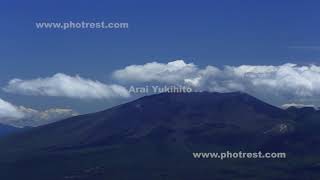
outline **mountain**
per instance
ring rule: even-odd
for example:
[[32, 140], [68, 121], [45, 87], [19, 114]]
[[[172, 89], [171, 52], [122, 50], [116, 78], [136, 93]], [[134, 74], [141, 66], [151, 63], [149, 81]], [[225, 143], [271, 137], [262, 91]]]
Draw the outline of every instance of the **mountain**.
[[[143, 97], [134, 101], [114, 107], [104, 111], [70, 118], [54, 123], [11, 135], [0, 140], [0, 173], [0, 179], [20, 179], [24, 177], [35, 180], [40, 179], [52, 180], [63, 179], [166, 179], [225, 179], [282, 179], [278, 177], [300, 179], [304, 173], [311, 171], [310, 177], [317, 176], [319, 158], [315, 152], [320, 150], [319, 145], [312, 144], [319, 142], [317, 129], [319, 125], [318, 121], [319, 113], [315, 111], [308, 112], [303, 109], [292, 109], [284, 110], [265, 103], [247, 94], [239, 92], [229, 93], [218, 93], [201, 92], [197, 93], [166, 93]], [[216, 159], [200, 160], [192, 158], [192, 152], [225, 152], [227, 151], [236, 152], [240, 151], [249, 152], [286, 152], [291, 155], [292, 159], [272, 160], [256, 159], [220, 160]], [[294, 176], [287, 172], [295, 172]], [[308, 156], [308, 160], [301, 159]]]
[[0, 137], [7, 135], [8, 135], [19, 130], [20, 129], [12, 126], [11, 126], [3, 124], [0, 124]]
[[201, 93], [191, 93], [171, 94], [167, 93], [144, 97], [135, 101], [112, 108], [101, 112], [74, 117], [62, 121], [38, 128], [34, 128], [32, 131], [12, 137], [9, 142], [22, 146], [22, 144], [14, 141], [21, 141], [21, 136], [26, 139], [32, 139], [35, 143], [32, 144], [33, 148], [75, 148], [79, 147], [112, 145], [129, 141], [133, 141], [148, 137], [153, 134], [163, 131], [164, 135], [169, 135], [173, 138], [182, 138], [182, 136], [191, 136], [207, 133], [213, 129], [228, 133], [256, 133], [260, 134], [282, 123], [287, 123], [289, 120], [286, 111], [265, 103], [253, 97], [243, 93], [211, 93], [205, 92]]

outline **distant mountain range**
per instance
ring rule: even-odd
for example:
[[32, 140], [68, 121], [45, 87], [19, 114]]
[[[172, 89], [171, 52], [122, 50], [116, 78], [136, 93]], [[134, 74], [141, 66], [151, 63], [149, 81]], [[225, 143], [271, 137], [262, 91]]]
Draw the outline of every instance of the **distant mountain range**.
[[[166, 93], [144, 97], [126, 104], [120, 105], [101, 112], [78, 116], [4, 137], [0, 141], [0, 173], [0, 179], [20, 180], [26, 177], [33, 180], [84, 179], [92, 180], [109, 179], [301, 179], [307, 174], [310, 179], [320, 177], [320, 157], [318, 153], [320, 149], [319, 129], [320, 125], [320, 112], [312, 108], [290, 108], [286, 110], [278, 108], [263, 102], [247, 94], [238, 92], [230, 93], [216, 93], [203, 92], [199, 93]], [[242, 151], [285, 152], [289, 155], [287, 159], [266, 160], [256, 159], [220, 160], [216, 159], [200, 160], [192, 158], [192, 152], [223, 152], [226, 151]]]

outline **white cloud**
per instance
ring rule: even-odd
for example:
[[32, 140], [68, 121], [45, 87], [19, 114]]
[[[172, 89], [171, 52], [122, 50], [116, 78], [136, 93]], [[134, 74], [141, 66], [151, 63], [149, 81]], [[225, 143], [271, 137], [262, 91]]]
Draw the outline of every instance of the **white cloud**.
[[182, 60], [176, 60], [178, 61], [169, 62], [168, 64], [164, 64], [155, 62], [148, 63], [143, 65], [132, 65], [128, 66], [123, 69], [115, 71], [113, 74], [114, 78], [121, 81], [138, 82], [149, 82], [153, 81], [169, 83], [174, 83], [178, 81], [182, 78], [191, 74], [192, 74], [197, 71], [197, 68], [193, 63], [187, 64]]
[[8, 102], [1, 99], [0, 100], [0, 119], [17, 119], [22, 118], [24, 117], [24, 113], [23, 113], [15, 106]]
[[226, 67], [224, 71], [227, 71], [231, 76], [231, 80], [245, 84], [244, 90], [251, 92], [260, 93], [267, 93], [277, 95], [287, 96], [302, 97], [312, 97], [320, 95], [320, 67], [315, 65], [303, 66], [299, 66], [295, 64], [286, 64], [278, 66], [252, 66]]
[[289, 103], [287, 104], [283, 104], [281, 107], [284, 109], [288, 109], [290, 107], [302, 108], [307, 107], [311, 107], [317, 110], [319, 110], [319, 107], [316, 106], [311, 104], [307, 104], [293, 103]]
[[89, 79], [85, 79], [79, 76], [69, 76], [65, 74], [59, 73], [51, 77], [44, 78], [40, 78], [28, 80], [15, 79], [11, 80], [8, 84], [4, 89], [4, 91], [14, 93], [28, 95], [50, 96], [59, 97], [64, 97], [82, 99], [106, 99], [116, 97], [129, 97], [129, 92], [123, 86], [117, 85], [110, 85], [104, 84], [98, 81], [94, 81]]
[[77, 115], [79, 114], [70, 109], [56, 108], [52, 108], [47, 110], [41, 111], [30, 108], [27, 108], [23, 106], [16, 106], [8, 102], [1, 99], [0, 100], [0, 123], [5, 124], [6, 124], [18, 127], [31, 126], [37, 126], [47, 124], [73, 116]]
[[130, 83], [152, 83], [156, 82], [161, 83], [166, 83], [189, 86], [196, 90], [203, 90], [223, 92], [238, 91], [243, 91], [261, 97], [282, 97], [286, 99], [307, 98], [320, 97], [320, 66], [312, 65], [301, 66], [294, 64], [285, 64], [277, 66], [248, 65], [234, 66], [225, 66], [222, 68], [215, 67], [210, 65], [204, 68], [200, 68], [196, 65], [192, 63], [185, 63], [182, 59], [165, 64], [155, 62], [142, 65], [134, 65], [128, 66], [123, 69], [118, 70], [113, 73], [114, 78], [123, 82]]
[[78, 115], [79, 114], [71, 109], [57, 108], [53, 108], [42, 111], [37, 110], [20, 106], [19, 109], [23, 114], [24, 112], [24, 117], [22, 118], [16, 119], [12, 119], [9, 121], [7, 121], [7, 125], [8, 124], [19, 127], [29, 126], [33, 127], [47, 124], [51, 123], [70, 117]]

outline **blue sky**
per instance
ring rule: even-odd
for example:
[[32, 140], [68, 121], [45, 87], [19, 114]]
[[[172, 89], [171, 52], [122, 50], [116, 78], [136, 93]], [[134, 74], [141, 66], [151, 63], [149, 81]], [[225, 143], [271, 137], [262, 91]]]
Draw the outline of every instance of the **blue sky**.
[[[281, 65], [287, 63], [292, 63], [301, 65], [312, 64], [318, 64], [320, 49], [320, 25], [319, 21], [320, 13], [318, 9], [320, 2], [314, 1], [262, 1], [238, 0], [185, 2], [162, 0], [164, 1], [112, 1], [96, 2], [80, 0], [74, 1], [65, 1], [59, 0], [48, 2], [35, 0], [31, 1], [3, 0], [0, 4], [0, 86], [5, 87], [12, 78], [29, 79], [50, 77], [57, 73], [63, 73], [71, 76], [78, 75], [105, 83], [115, 82], [111, 77], [112, 72], [133, 64], [143, 64], [155, 61], [162, 63], [182, 59], [187, 63], [193, 63], [202, 68], [208, 65], [212, 65], [222, 69], [224, 65], [238, 66], [243, 65]], [[127, 100], [90, 100], [86, 101], [61, 97], [46, 97], [28, 96], [0, 91], [0, 98], [15, 104], [40, 109], [52, 107], [62, 107], [75, 109], [80, 112], [90, 112], [102, 109]], [[129, 29], [107, 30], [92, 29], [88, 30], [79, 30], [35, 29], [35, 22], [44, 22], [93, 21], [129, 22]]]

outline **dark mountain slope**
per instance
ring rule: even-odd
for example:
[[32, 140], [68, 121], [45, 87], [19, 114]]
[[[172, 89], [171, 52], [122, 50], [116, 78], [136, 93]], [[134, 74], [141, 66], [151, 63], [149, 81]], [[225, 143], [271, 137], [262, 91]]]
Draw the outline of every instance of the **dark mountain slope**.
[[19, 130], [20, 129], [12, 126], [11, 126], [3, 124], [0, 124], [0, 137], [3, 136], [8, 135]]
[[[280, 124], [289, 120], [287, 113], [283, 110], [272, 106], [244, 93], [212, 93], [205, 92], [201, 93], [191, 93], [171, 94], [167, 93], [144, 97], [132, 102], [115, 107], [102, 112], [74, 117], [55, 123], [45, 126], [39, 127], [27, 132], [10, 137], [7, 141], [12, 146], [35, 149], [40, 148], [61, 148], [80, 147], [100, 145], [111, 145], [140, 140], [151, 135], [163, 132], [164, 135], [169, 135], [174, 139], [180, 139], [207, 133], [216, 133], [212, 131], [224, 133], [251, 133], [260, 134]], [[22, 141], [22, 139], [28, 139], [28, 141]]]

